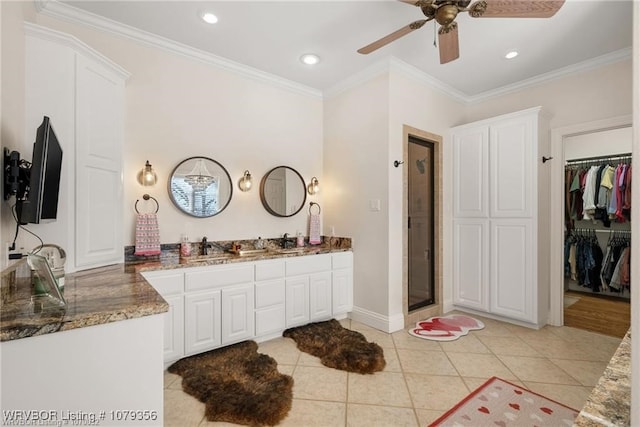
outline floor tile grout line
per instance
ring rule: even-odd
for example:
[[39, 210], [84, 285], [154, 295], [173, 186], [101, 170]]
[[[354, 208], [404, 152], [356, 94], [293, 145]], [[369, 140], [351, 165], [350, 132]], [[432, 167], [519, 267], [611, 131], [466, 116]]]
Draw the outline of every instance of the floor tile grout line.
[[400, 357], [396, 343], [393, 334], [390, 334], [392, 342], [394, 346], [394, 350], [398, 363], [405, 387], [408, 395], [411, 402], [411, 406], [413, 411], [414, 417], [418, 425], [420, 425], [420, 419], [417, 412], [416, 403], [411, 392], [403, 366]]

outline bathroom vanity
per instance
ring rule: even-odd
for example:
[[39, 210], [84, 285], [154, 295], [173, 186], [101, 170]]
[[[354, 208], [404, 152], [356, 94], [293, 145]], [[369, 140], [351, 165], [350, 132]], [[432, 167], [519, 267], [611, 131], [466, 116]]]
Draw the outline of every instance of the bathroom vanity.
[[264, 341], [281, 335], [285, 329], [311, 322], [344, 317], [353, 309], [353, 255], [350, 250], [321, 247], [308, 247], [303, 249], [286, 252], [267, 252], [246, 256], [200, 258], [202, 261], [148, 267], [143, 264], [136, 268], [164, 298], [171, 307], [164, 319], [164, 359], [166, 366], [179, 358], [249, 339]]

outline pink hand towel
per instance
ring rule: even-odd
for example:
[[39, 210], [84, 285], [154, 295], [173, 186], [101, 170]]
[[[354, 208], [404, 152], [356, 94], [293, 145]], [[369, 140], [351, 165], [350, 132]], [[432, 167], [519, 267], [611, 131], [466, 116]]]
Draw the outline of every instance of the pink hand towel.
[[160, 240], [157, 216], [155, 213], [138, 213], [136, 221], [135, 250], [134, 254], [144, 256], [157, 255], [161, 253], [160, 244]]
[[321, 244], [320, 229], [320, 214], [310, 214], [309, 223], [309, 243], [313, 245], [317, 244]]

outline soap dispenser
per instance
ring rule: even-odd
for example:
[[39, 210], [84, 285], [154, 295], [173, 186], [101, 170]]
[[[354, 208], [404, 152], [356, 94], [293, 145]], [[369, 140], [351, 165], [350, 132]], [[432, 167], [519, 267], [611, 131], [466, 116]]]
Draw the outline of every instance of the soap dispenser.
[[301, 232], [298, 231], [297, 234], [297, 247], [304, 247], [304, 237]]
[[187, 235], [182, 235], [181, 239], [180, 250], [180, 256], [183, 257], [187, 257], [191, 256], [191, 246]]

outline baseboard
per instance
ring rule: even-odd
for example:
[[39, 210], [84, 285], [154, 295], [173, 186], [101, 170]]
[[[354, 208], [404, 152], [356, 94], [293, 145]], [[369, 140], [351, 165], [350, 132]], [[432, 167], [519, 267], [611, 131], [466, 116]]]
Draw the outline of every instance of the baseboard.
[[395, 315], [390, 317], [358, 307], [354, 306], [350, 316], [351, 319], [359, 322], [379, 330], [389, 333], [404, 329], [404, 316], [401, 314]]

